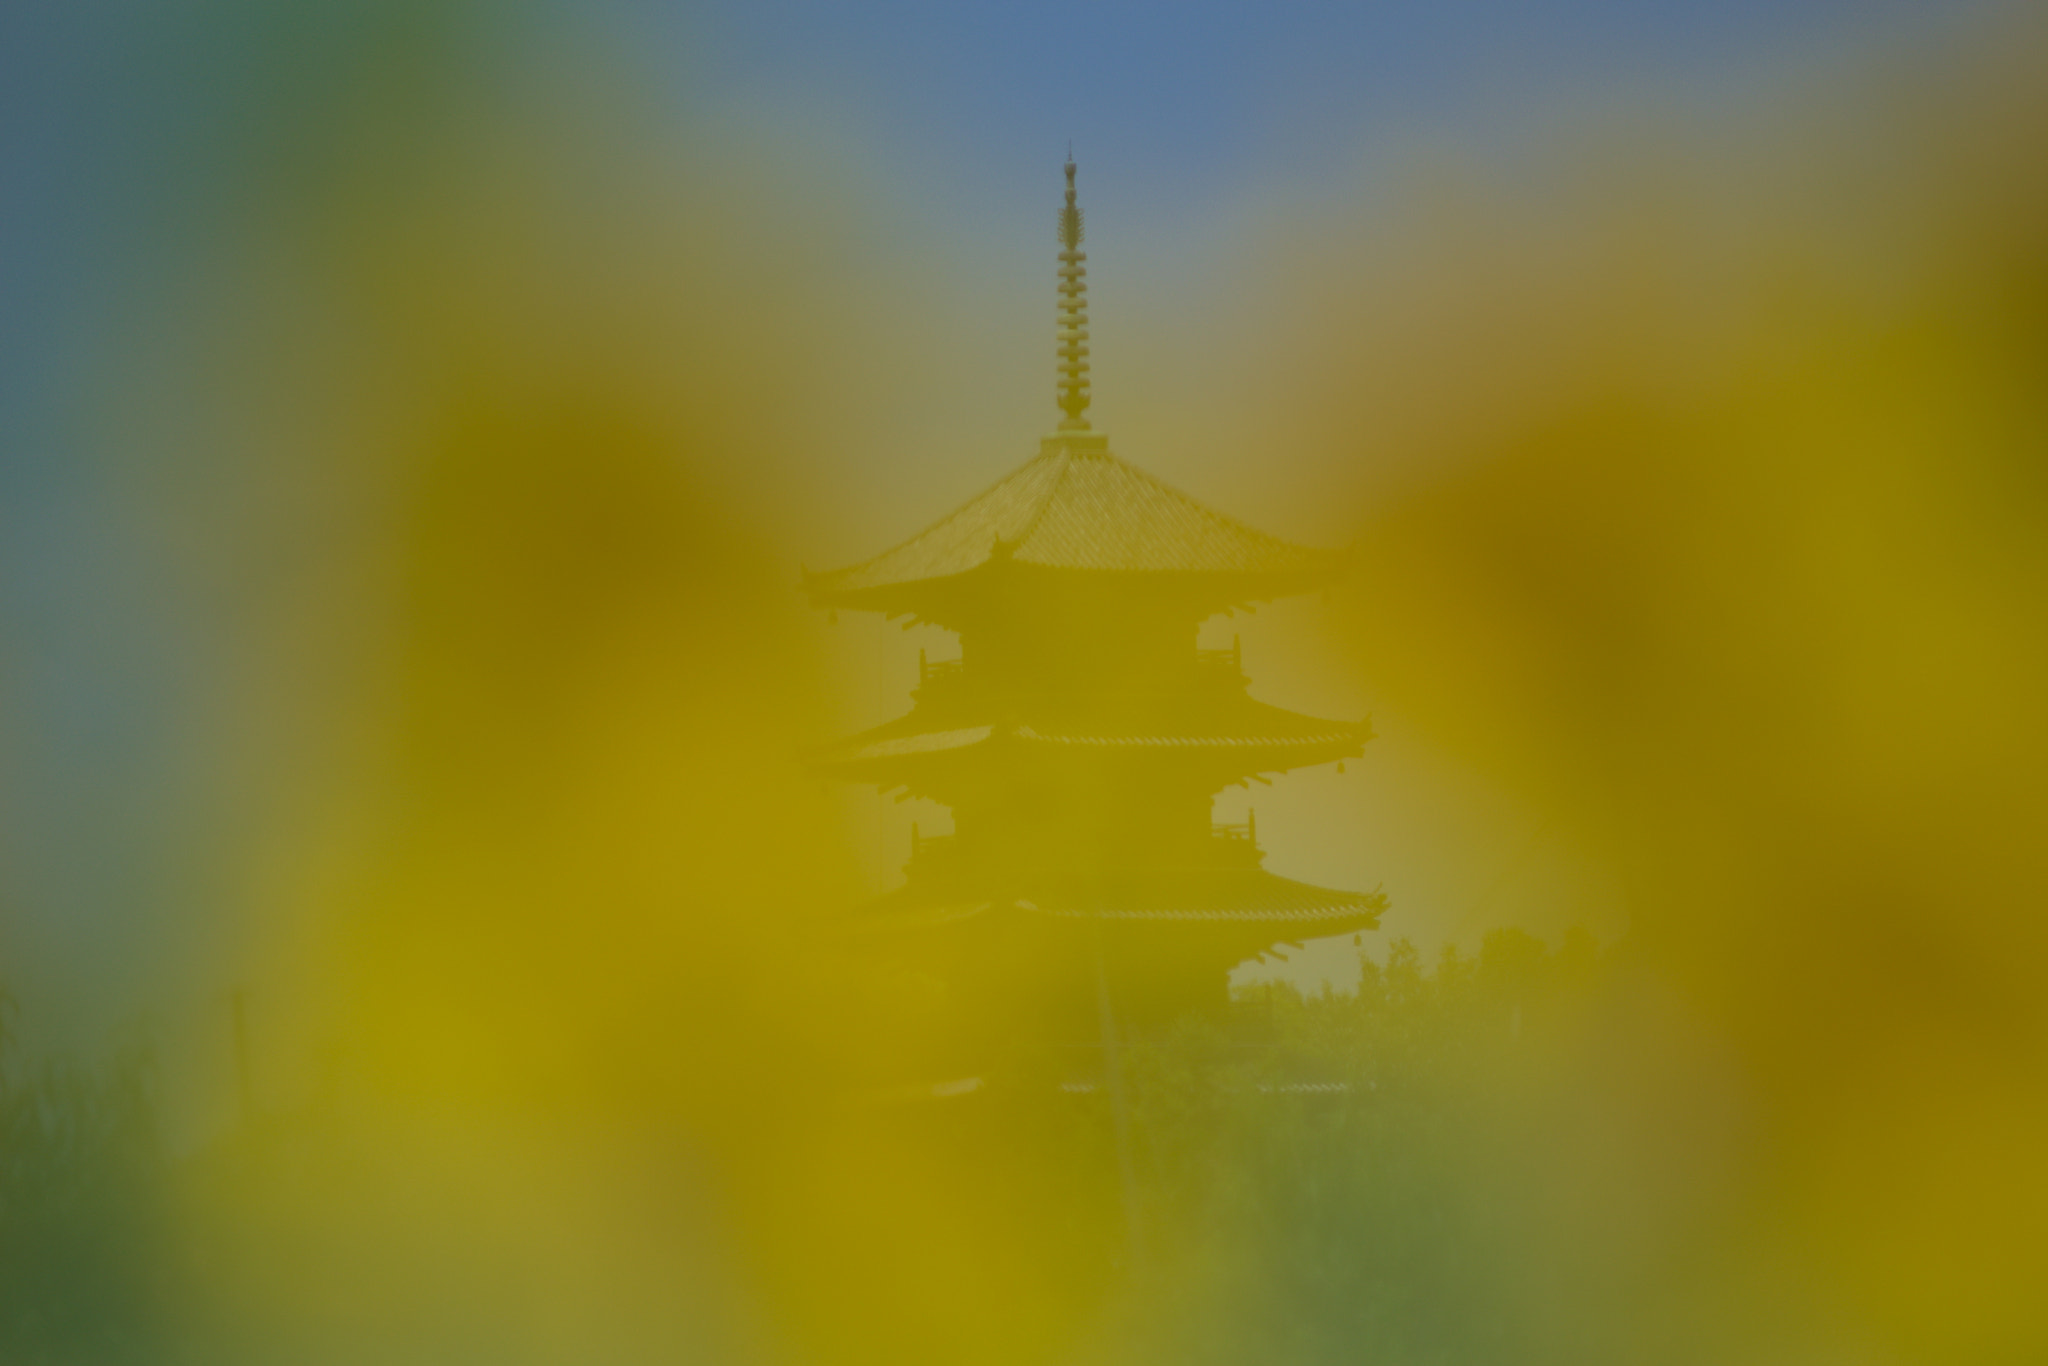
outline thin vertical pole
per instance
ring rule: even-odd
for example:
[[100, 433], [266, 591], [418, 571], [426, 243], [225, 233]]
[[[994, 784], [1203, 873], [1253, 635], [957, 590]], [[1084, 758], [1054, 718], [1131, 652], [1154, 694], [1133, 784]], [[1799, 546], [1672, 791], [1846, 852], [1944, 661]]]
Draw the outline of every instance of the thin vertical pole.
[[1091, 915], [1090, 923], [1097, 991], [1099, 1023], [1112, 1118], [1126, 1224], [1128, 1253], [1133, 1268], [1144, 1259], [1144, 1240], [1133, 1153], [1131, 1126], [1099, 919]]

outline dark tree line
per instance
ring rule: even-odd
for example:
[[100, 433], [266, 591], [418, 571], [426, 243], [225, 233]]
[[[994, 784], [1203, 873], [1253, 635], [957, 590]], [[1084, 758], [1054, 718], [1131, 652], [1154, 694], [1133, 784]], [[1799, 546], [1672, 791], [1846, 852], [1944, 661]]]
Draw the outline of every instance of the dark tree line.
[[1529, 1259], [1577, 1256], [1571, 1233], [1529, 1218], [1524, 1185], [1547, 1179], [1517, 1148], [1585, 1027], [1605, 964], [1589, 935], [1573, 930], [1556, 951], [1517, 929], [1491, 932], [1476, 958], [1447, 946], [1432, 969], [1408, 940], [1395, 939], [1383, 964], [1362, 956], [1358, 992], [1305, 994], [1281, 982], [1241, 992], [1230, 1022], [1187, 1023], [1171, 1038], [1131, 1049], [1131, 1082], [1149, 1266], [1136, 1268], [1135, 1310], [1103, 1346], [1103, 1360], [1514, 1363], [1598, 1359], [1598, 1325], [1561, 1324], [1555, 1314], [1589, 1307], [1529, 1304]]
[[[1627, 1359], [1603, 1346], [1601, 1304], [1567, 1279], [1561, 1301], [1531, 1302], [1531, 1263], [1584, 1261], [1575, 1230], [1547, 1226], [1528, 1194], [1556, 1174], [1524, 1142], [1544, 1128], [1543, 1106], [1570, 1092], [1558, 1072], [1589, 1033], [1615, 958], [1575, 932], [1556, 951], [1517, 930], [1490, 933], [1476, 958], [1447, 947], [1430, 966], [1407, 940], [1395, 940], [1382, 963], [1363, 956], [1358, 990], [1307, 995], [1281, 983], [1243, 991], [1227, 1018], [1185, 1021], [1167, 1036], [1129, 1043], [1123, 1053], [1142, 1247], [1129, 1249], [1109, 1108], [1102, 1094], [938, 1104], [901, 1119], [899, 1140], [964, 1160], [933, 1166], [1016, 1188], [1042, 1183], [1036, 1226], [1018, 1231], [1072, 1263], [1066, 1325], [1012, 1326], [1008, 1360], [1034, 1358], [1016, 1333], [1041, 1334], [1044, 1358], [1113, 1366], [1126, 1361], [1528, 1363]], [[200, 1351], [176, 1286], [191, 1288], [198, 1231], [169, 1216], [166, 1196], [178, 1173], [158, 1134], [149, 1058], [137, 1051], [95, 1069], [25, 1058], [12, 1029], [13, 1005], [0, 1000], [0, 1364], [267, 1362], [260, 1334]], [[258, 1149], [230, 1142], [204, 1160], [234, 1171]], [[340, 1141], [310, 1129], [298, 1143]]]

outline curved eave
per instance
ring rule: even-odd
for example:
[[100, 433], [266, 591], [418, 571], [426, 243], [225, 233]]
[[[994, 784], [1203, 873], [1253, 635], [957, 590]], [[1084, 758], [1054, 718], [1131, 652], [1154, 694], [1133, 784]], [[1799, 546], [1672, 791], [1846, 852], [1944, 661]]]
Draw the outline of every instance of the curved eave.
[[1360, 893], [1316, 886], [1260, 870], [1249, 874], [1149, 878], [1134, 872], [1123, 887], [1079, 895], [1063, 894], [1057, 886], [1033, 888], [1025, 896], [934, 896], [914, 883], [881, 897], [857, 914], [855, 932], [867, 935], [905, 934], [987, 923], [999, 918], [1019, 918], [1065, 924], [1173, 925], [1236, 928], [1288, 939], [1315, 938], [1375, 928], [1389, 901], [1381, 892]]
[[880, 612], [889, 617], [908, 615], [937, 621], [924, 609], [958, 599], [983, 572], [986, 563], [951, 575], [900, 582], [863, 583], [851, 578], [854, 569], [804, 574], [801, 587], [815, 607], [843, 610]]
[[804, 576], [802, 586], [814, 606], [836, 610], [875, 611], [890, 617], [907, 616], [952, 629], [974, 613], [975, 601], [1000, 575], [1050, 597], [1081, 593], [1095, 599], [1128, 595], [1177, 601], [1204, 617], [1237, 605], [1269, 601], [1312, 591], [1336, 577], [1344, 565], [1341, 551], [1304, 551], [1301, 566], [1267, 570], [1147, 570], [1075, 568], [993, 556], [967, 570], [938, 577], [867, 583], [856, 577], [859, 567]]
[[1343, 726], [1326, 731], [1292, 736], [1212, 734], [1132, 734], [1040, 733], [1028, 726], [1019, 726], [1013, 734], [1020, 741], [1059, 748], [1081, 750], [1155, 750], [1172, 749], [1240, 754], [1264, 750], [1285, 751], [1332, 749], [1344, 751], [1330, 757], [1354, 757], [1362, 752], [1362, 745], [1373, 737], [1369, 726]]
[[1326, 733], [1296, 737], [1150, 734], [1126, 735], [1041, 734], [1026, 726], [1003, 730], [987, 725], [909, 735], [893, 735], [830, 750], [811, 759], [813, 769], [842, 780], [888, 784], [917, 781], [993, 745], [1018, 745], [1045, 753], [1098, 754], [1175, 753], [1246, 773], [1281, 772], [1359, 757], [1373, 734], [1369, 726], [1351, 726]]

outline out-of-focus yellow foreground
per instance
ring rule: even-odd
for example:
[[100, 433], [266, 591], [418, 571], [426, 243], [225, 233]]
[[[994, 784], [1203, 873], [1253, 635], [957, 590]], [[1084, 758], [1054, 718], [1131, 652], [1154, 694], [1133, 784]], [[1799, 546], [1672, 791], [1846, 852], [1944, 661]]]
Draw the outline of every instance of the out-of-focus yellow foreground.
[[[889, 1059], [923, 1018], [905, 986], [874, 978], [829, 929], [855, 896], [853, 833], [798, 756], [842, 723], [797, 583], [798, 535], [832, 524], [806, 478], [854, 421], [888, 421], [901, 309], [946, 266], [856, 254], [884, 210], [786, 151], [614, 139], [639, 116], [574, 84], [512, 115], [480, 93], [336, 124], [333, 156], [262, 200], [205, 285], [213, 325], [108, 411], [112, 440], [175, 412], [183, 441], [230, 440], [240, 508], [152, 483], [136, 515], [199, 562], [305, 539], [247, 619], [222, 781], [260, 774], [269, 809], [219, 849], [275, 1070], [263, 1106], [167, 1162], [168, 1211], [146, 1254], [170, 1336], [239, 1363], [1356, 1361], [1396, 1319], [1413, 1359], [1651, 1362], [2015, 1362], [2048, 1354], [2048, 991], [2048, 457], [2048, 68], [2031, 33], [1930, 74], [1849, 81], [1776, 131], [1560, 162], [1542, 202], [1480, 185], [1418, 229], [1318, 227], [1291, 237], [1243, 334], [1273, 337], [1272, 438], [1328, 453], [1303, 501], [1355, 498], [1356, 571], [1333, 599], [1342, 657], [1446, 755], [1499, 781], [1617, 872], [1633, 920], [1568, 1009], [1515, 1015], [1466, 1052], [1389, 1024], [1385, 1057], [1436, 1059], [1395, 1171], [1381, 1114], [1275, 1096], [1185, 1172], [1186, 1203], [1157, 1178], [1152, 1245], [1130, 1253], [1104, 1148], [1053, 1120], [959, 1121], [883, 1098]], [[1199, 1111], [1200, 1079], [1170, 1052], [1133, 1062], [1160, 1126]], [[988, 432], [1021, 458], [1039, 432]]]

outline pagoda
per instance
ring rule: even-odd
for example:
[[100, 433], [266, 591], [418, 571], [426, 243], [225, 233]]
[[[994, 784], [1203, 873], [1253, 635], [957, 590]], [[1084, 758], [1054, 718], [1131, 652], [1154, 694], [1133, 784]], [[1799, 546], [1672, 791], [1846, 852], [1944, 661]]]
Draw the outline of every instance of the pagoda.
[[1369, 724], [1311, 717], [1252, 699], [1238, 649], [1199, 650], [1196, 633], [1204, 620], [1322, 584], [1336, 567], [1334, 554], [1284, 542], [1207, 507], [1120, 459], [1085, 417], [1091, 401], [1083, 221], [1069, 159], [1059, 226], [1057, 399], [1064, 418], [1023, 466], [910, 539], [852, 567], [804, 576], [816, 606], [881, 613], [958, 633], [959, 657], [921, 663], [909, 713], [822, 751], [814, 761], [826, 774], [950, 806], [954, 833], [913, 839], [904, 884], [859, 911], [855, 934], [943, 990], [949, 1064], [985, 1070], [1006, 1057], [1088, 1043], [1111, 1026], [1140, 1035], [1187, 1013], [1224, 1009], [1232, 967], [1289, 943], [1375, 927], [1385, 898], [1297, 882], [1265, 868], [1254, 815], [1242, 825], [1213, 824], [1213, 801], [1224, 788], [1361, 754]]

